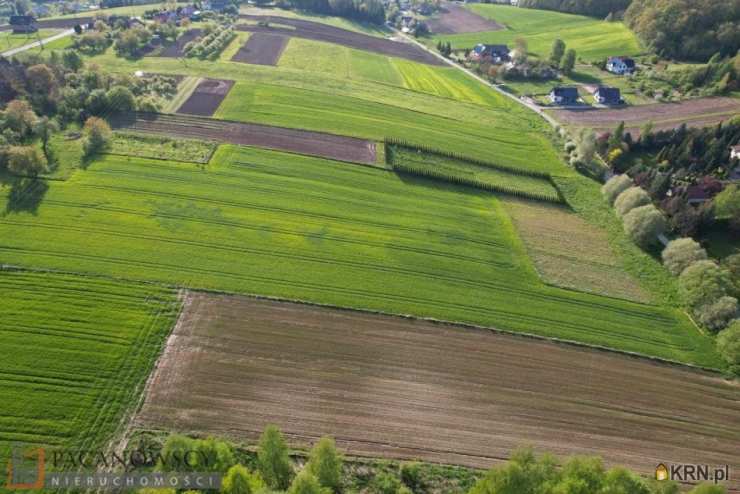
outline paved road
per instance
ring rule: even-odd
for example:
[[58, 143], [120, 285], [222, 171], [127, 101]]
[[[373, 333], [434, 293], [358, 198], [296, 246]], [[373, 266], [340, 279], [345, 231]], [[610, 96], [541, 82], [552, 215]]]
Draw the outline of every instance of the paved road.
[[5, 57], [10, 57], [30, 49], [38, 47], [56, 40], [70, 35], [74, 33], [74, 29], [68, 29], [50, 37], [39, 40], [26, 45], [2, 52], [0, 56]]

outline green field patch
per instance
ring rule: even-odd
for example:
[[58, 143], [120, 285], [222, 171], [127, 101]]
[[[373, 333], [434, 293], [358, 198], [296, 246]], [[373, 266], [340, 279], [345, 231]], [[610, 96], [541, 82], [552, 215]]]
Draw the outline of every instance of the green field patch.
[[447, 98], [486, 105], [495, 103], [491, 96], [492, 90], [481, 84], [459, 70], [449, 67], [437, 67], [394, 58], [393, 64], [401, 75], [404, 87], [416, 91], [424, 92]]
[[39, 273], [0, 269], [0, 352], [3, 362], [0, 372], [0, 392], [5, 399], [0, 414], [0, 453], [6, 453], [10, 442], [36, 443], [40, 445], [88, 448], [103, 446], [119, 426], [123, 414], [137, 404], [138, 396], [179, 310], [174, 291], [154, 286], [61, 274]]
[[386, 160], [391, 167], [398, 172], [422, 176], [508, 195], [549, 202], [559, 203], [563, 200], [548, 175], [526, 174], [514, 169], [509, 169], [484, 162], [446, 155], [442, 153], [405, 146], [390, 142], [386, 147]]
[[123, 155], [197, 163], [208, 163], [216, 148], [216, 143], [208, 141], [177, 138], [172, 139], [164, 137], [158, 137], [126, 132], [116, 132], [111, 142], [110, 153]]
[[278, 63], [278, 66], [305, 71], [315, 71], [332, 75], [336, 77], [345, 78], [349, 76], [349, 49], [339, 45], [291, 37]]
[[[508, 330], [561, 338], [714, 367], [722, 367], [711, 338], [700, 335], [678, 310], [565, 290], [542, 284], [502, 204], [489, 192], [414, 177], [400, 176], [385, 170], [251, 148], [220, 146], [207, 168], [160, 160], [107, 155], [67, 182], [52, 182], [36, 211], [14, 210], [0, 218], [0, 255], [5, 263], [170, 283], [190, 287], [269, 296], [478, 324]], [[0, 201], [8, 201], [7, 189], [2, 188]]]
[[14, 34], [10, 31], [6, 31], [0, 32], [0, 52], [16, 48], [39, 41], [41, 39], [48, 38], [62, 31], [60, 29], [41, 29], [35, 33], [25, 34]]
[[588, 17], [549, 11], [490, 4], [473, 4], [465, 7], [476, 13], [506, 26], [506, 29], [488, 32], [433, 36], [432, 45], [439, 40], [451, 42], [454, 48], [471, 48], [478, 43], [496, 43], [507, 44], [513, 48], [515, 38], [521, 37], [527, 40], [530, 53], [543, 57], [549, 57], [552, 43], [555, 39], [559, 38], [566, 42], [568, 48], [575, 49], [579, 57], [589, 61], [601, 59], [610, 56], [623, 56], [636, 55], [644, 51], [635, 34], [620, 22], [607, 22]]

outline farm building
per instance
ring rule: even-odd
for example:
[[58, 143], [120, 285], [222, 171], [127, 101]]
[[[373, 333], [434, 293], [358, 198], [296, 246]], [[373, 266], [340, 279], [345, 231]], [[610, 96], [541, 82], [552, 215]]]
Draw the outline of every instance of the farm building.
[[636, 70], [636, 65], [634, 60], [628, 57], [610, 57], [607, 61], [606, 67], [607, 71], [620, 75], [631, 74]]
[[593, 94], [596, 101], [601, 104], [610, 105], [618, 105], [623, 103], [621, 95], [620, 89], [612, 87], [607, 87], [599, 86]]
[[550, 101], [555, 104], [567, 105], [570, 104], [576, 104], [579, 99], [579, 94], [577, 88], [573, 87], [554, 87], [549, 94]]
[[507, 45], [500, 45], [477, 44], [471, 52], [470, 57], [474, 60], [481, 60], [490, 59], [491, 62], [496, 63], [503, 63], [510, 60], [510, 51]]
[[10, 16], [9, 23], [12, 27], [12, 31], [14, 34], [25, 33], [32, 33], [38, 31], [38, 28], [36, 24], [36, 20], [33, 16], [27, 15], [14, 15]]

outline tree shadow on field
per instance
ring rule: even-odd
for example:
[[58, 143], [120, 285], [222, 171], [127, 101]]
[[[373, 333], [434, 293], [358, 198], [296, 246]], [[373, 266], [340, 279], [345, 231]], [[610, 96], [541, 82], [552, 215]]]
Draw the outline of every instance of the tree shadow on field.
[[448, 191], [453, 191], [470, 195], [475, 195], [489, 198], [492, 193], [488, 191], [468, 185], [455, 183], [441, 178], [419, 176], [397, 170], [393, 171], [403, 184], [414, 186], [421, 186], [434, 189]]
[[23, 177], [19, 177], [4, 173], [0, 173], [0, 184], [3, 188], [8, 187], [10, 188], [7, 199], [4, 215], [23, 212], [28, 212], [34, 215], [38, 214], [38, 209], [49, 188], [47, 181], [39, 178]]

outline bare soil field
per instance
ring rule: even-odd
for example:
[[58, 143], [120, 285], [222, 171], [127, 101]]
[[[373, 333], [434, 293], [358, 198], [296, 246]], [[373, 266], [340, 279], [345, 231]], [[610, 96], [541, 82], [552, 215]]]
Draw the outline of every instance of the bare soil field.
[[321, 435], [333, 435], [341, 448], [353, 455], [407, 458], [485, 468], [508, 457], [513, 448], [526, 444], [562, 455], [601, 454], [609, 465], [621, 464], [650, 476], [658, 462], [728, 464], [734, 473], [733, 488], [739, 488], [740, 388], [713, 375], [610, 353], [489, 331], [401, 318], [242, 297], [188, 293], [183, 312], [155, 371], [143, 406], [136, 420], [139, 427], [228, 436], [241, 441], [254, 441], [266, 424], [278, 424], [296, 447], [307, 446]]
[[492, 20], [487, 19], [453, 2], [443, 2], [440, 8], [439, 17], [431, 19], [427, 23], [432, 33], [437, 34], [448, 34], [469, 33], [502, 30], [503, 26]]
[[676, 128], [685, 123], [689, 126], [695, 127], [710, 126], [729, 119], [740, 114], [740, 100], [732, 98], [723, 97], [719, 98], [704, 98], [675, 103], [662, 103], [615, 109], [598, 109], [592, 108], [555, 110], [550, 113], [559, 121], [569, 125], [589, 127], [599, 130], [612, 130], [623, 120], [627, 129], [635, 135], [639, 134], [640, 127], [647, 122], [652, 121], [655, 125], [655, 130], [662, 130]]
[[137, 113], [113, 118], [110, 122], [114, 128], [123, 128], [150, 133], [188, 138], [204, 139], [240, 145], [248, 145], [321, 157], [329, 159], [375, 165], [375, 143], [361, 139], [330, 134], [264, 125], [228, 121], [185, 115], [174, 115], [150, 113]]
[[443, 63], [431, 54], [413, 44], [376, 37], [314, 22], [278, 16], [262, 16], [243, 14], [239, 18], [283, 24], [294, 29], [283, 27], [252, 24], [240, 24], [236, 26], [237, 30], [247, 31], [257, 33], [277, 34], [338, 44], [358, 49], [411, 60], [432, 65], [442, 65]]
[[288, 40], [286, 36], [262, 33], [256, 33], [251, 35], [245, 44], [236, 53], [231, 60], [237, 62], [252, 64], [276, 66], [287, 44]]
[[190, 96], [180, 107], [176, 113], [204, 116], [212, 116], [226, 96], [234, 84], [234, 81], [229, 80], [209, 79], [202, 80]]
[[154, 56], [170, 58], [178, 58], [184, 56], [183, 50], [186, 44], [201, 36], [203, 30], [199, 29], [190, 29], [180, 36], [179, 36], [175, 42], [165, 47], [158, 53]]

